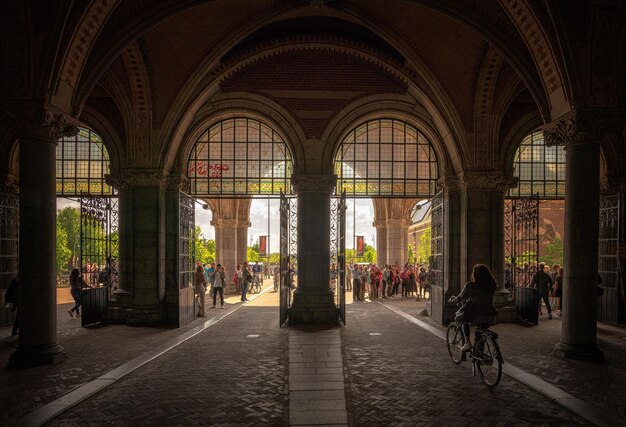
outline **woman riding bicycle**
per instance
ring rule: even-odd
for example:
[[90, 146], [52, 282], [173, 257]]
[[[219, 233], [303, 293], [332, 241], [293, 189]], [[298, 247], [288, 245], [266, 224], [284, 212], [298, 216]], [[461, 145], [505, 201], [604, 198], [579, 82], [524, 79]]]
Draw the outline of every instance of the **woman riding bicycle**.
[[456, 320], [461, 326], [464, 344], [461, 350], [463, 352], [470, 351], [472, 347], [470, 339], [470, 324], [487, 327], [494, 324], [496, 319], [497, 311], [493, 304], [493, 297], [497, 287], [496, 281], [487, 266], [480, 264], [476, 264], [473, 269], [472, 274], [472, 280], [466, 283], [460, 294], [453, 299], [462, 304], [461, 308], [456, 312]]

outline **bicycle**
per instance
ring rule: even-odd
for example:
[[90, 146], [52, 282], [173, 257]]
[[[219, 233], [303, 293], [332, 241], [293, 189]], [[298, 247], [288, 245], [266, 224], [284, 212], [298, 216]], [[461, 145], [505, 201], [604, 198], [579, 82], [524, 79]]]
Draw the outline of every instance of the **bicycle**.
[[[446, 336], [447, 346], [451, 358], [455, 364], [459, 364], [463, 361], [466, 361], [468, 356], [472, 361], [472, 374], [475, 378], [477, 370], [482, 381], [489, 387], [494, 387], [500, 382], [502, 374], [502, 365], [504, 361], [498, 345], [498, 334], [482, 325], [476, 325], [475, 332], [474, 344], [470, 352], [462, 352], [461, 349], [465, 343], [461, 329], [461, 323], [454, 321], [448, 325]], [[449, 302], [455, 302], [457, 298], [453, 297]]]
[[260, 275], [258, 274], [254, 274], [253, 280], [250, 286], [250, 293], [252, 293], [257, 294], [261, 292], [262, 285], [261, 284]]

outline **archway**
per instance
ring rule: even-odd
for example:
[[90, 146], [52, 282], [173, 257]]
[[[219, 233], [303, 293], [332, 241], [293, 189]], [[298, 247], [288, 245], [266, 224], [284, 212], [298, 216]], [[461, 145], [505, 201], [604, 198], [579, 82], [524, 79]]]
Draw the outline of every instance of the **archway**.
[[[421, 131], [409, 123], [396, 119], [376, 118], [357, 125], [346, 134], [337, 150], [335, 157], [335, 172], [337, 176], [336, 195], [345, 194], [348, 199], [373, 198], [374, 212], [373, 224], [376, 228], [376, 266], [367, 268], [367, 274], [371, 274], [371, 269], [382, 270], [385, 265], [397, 266], [399, 275], [408, 264], [408, 230], [411, 223], [411, 213], [419, 200], [430, 199], [437, 195], [437, 181], [439, 177], [439, 169], [437, 157], [431, 143]], [[433, 240], [438, 249], [433, 252], [438, 259], [431, 257], [428, 261], [430, 268], [429, 282], [442, 287], [444, 283], [438, 283], [443, 277], [443, 247], [438, 246], [441, 241], [438, 232], [443, 230], [438, 227]], [[391, 291], [374, 280], [370, 286], [369, 295], [370, 299], [391, 295], [398, 295], [399, 287], [392, 284]], [[365, 293], [361, 288], [359, 296], [355, 291], [352, 298], [357, 301], [363, 299]], [[411, 265], [412, 270], [419, 266]], [[358, 246], [355, 240], [354, 249]]]

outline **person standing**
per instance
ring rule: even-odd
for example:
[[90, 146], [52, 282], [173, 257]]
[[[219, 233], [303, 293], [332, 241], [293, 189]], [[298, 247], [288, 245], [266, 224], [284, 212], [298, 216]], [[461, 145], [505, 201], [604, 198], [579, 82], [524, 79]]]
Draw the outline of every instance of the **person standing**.
[[242, 265], [238, 264], [234, 273], [233, 278], [233, 282], [235, 285], [237, 293], [237, 295], [240, 295], [242, 291], [242, 279], [241, 266]]
[[244, 302], [248, 301], [247, 298], [247, 292], [249, 284], [252, 282], [252, 273], [250, 272], [248, 262], [244, 262], [241, 271], [241, 278], [242, 294], [241, 301]]
[[221, 264], [217, 264], [217, 268], [213, 274], [212, 286], [211, 288], [213, 303], [211, 308], [215, 310], [216, 304], [216, 299], [218, 292], [220, 296], [221, 308], [224, 309], [224, 296], [223, 289], [225, 285], [225, 275], [224, 270]]
[[390, 274], [389, 267], [387, 264], [385, 264], [382, 271], [381, 275], [382, 289], [382, 297], [383, 299], [387, 299], [387, 287], [389, 279]]
[[556, 308], [557, 312], [555, 313], [559, 316], [562, 316], [561, 305], [562, 292], [563, 282], [563, 268], [559, 267], [557, 274], [554, 279], [553, 290], [553, 295], [555, 299]]
[[540, 263], [536, 272], [532, 277], [532, 286], [536, 288], [538, 292], [538, 310], [541, 315], [541, 305], [542, 299], [545, 304], [547, 309], [548, 315], [548, 319], [552, 319], [551, 309], [549, 299], [549, 292], [553, 285], [553, 282], [551, 276], [545, 272], [545, 263]]
[[5, 294], [5, 304], [10, 306], [11, 310], [15, 315], [12, 330], [12, 336], [17, 335], [19, 328], [19, 313], [18, 308], [19, 304], [18, 295], [18, 289], [19, 289], [17, 276], [11, 279], [11, 280]]
[[362, 272], [363, 284], [361, 292], [361, 299], [365, 301], [365, 293], [367, 292], [370, 299], [371, 300], [375, 298], [373, 297], [372, 296], [372, 287], [371, 274], [369, 268], [369, 266], [365, 266]]
[[357, 263], [356, 265], [355, 263], [351, 269], [352, 273], [353, 285], [352, 287], [353, 291], [353, 301], [360, 301], [360, 274]]
[[409, 266], [408, 275], [408, 283], [409, 291], [412, 298], [415, 295], [413, 294], [417, 292], [417, 286], [414, 268], [413, 266]]
[[201, 264], [196, 267], [194, 282], [195, 292], [198, 296], [198, 317], [206, 317], [205, 304], [205, 299], [207, 280], [204, 274], [204, 269]]
[[76, 317], [80, 317], [80, 304], [81, 293], [82, 289], [90, 287], [85, 281], [78, 268], [74, 268], [71, 273], [69, 278], [70, 286], [70, 291], [75, 303], [74, 307], [68, 311], [69, 314], [72, 318], [75, 311]]

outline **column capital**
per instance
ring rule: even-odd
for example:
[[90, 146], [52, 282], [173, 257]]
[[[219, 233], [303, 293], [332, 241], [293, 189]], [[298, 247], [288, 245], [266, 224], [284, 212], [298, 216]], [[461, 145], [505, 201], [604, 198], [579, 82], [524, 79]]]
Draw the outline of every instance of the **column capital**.
[[69, 117], [61, 113], [56, 113], [47, 109], [32, 105], [19, 107], [9, 113], [3, 112], [0, 116], [6, 122], [17, 131], [18, 137], [22, 138], [26, 137], [46, 139], [56, 144], [57, 140], [62, 137], [69, 137], [77, 135], [79, 131], [78, 127], [72, 123]]
[[108, 174], [104, 176], [107, 183], [119, 191], [126, 191], [134, 187], [158, 187], [165, 190], [166, 184], [166, 176], [162, 169], [126, 169], [116, 174]]
[[19, 178], [13, 175], [6, 173], [8, 174], [0, 174], [0, 193], [13, 194], [17, 195], [19, 191]]
[[389, 227], [397, 227], [401, 228], [404, 227], [408, 227], [412, 224], [410, 219], [400, 218], [392, 218], [390, 219], [385, 220], [385, 224]]
[[602, 176], [600, 179], [600, 193], [603, 195], [613, 195], [619, 193], [626, 193], [626, 175], [621, 176]]
[[251, 226], [251, 222], [247, 220], [243, 220], [232, 218], [216, 218], [214, 217], [211, 221], [211, 225], [217, 228], [248, 228]]
[[386, 227], [386, 223], [385, 220], [375, 220], [374, 222], [373, 220], [372, 226], [378, 229], [378, 228], [382, 228]]
[[337, 179], [336, 175], [302, 174], [294, 174], [291, 178], [291, 183], [296, 193], [297, 194], [310, 192], [321, 193], [331, 193], [335, 188]]
[[188, 192], [190, 187], [190, 183], [188, 178], [179, 173], [170, 175], [164, 177], [161, 184], [163, 189], [167, 191], [171, 191], [180, 192], [178, 191]]
[[461, 174], [464, 184], [466, 190], [478, 190], [498, 192], [503, 194], [507, 192], [509, 189], [517, 186], [519, 181], [518, 177], [504, 175], [501, 171], [466, 171]]
[[580, 144], [599, 143], [602, 138], [609, 133], [623, 130], [624, 124], [623, 113], [617, 109], [606, 109], [597, 108], [593, 109], [577, 109], [568, 113], [545, 125], [543, 128], [544, 139], [547, 146], [561, 145], [568, 146]]
[[464, 190], [464, 184], [462, 180], [456, 175], [446, 175], [441, 177], [437, 180], [437, 184], [440, 188], [444, 189], [449, 192], [460, 192]]

